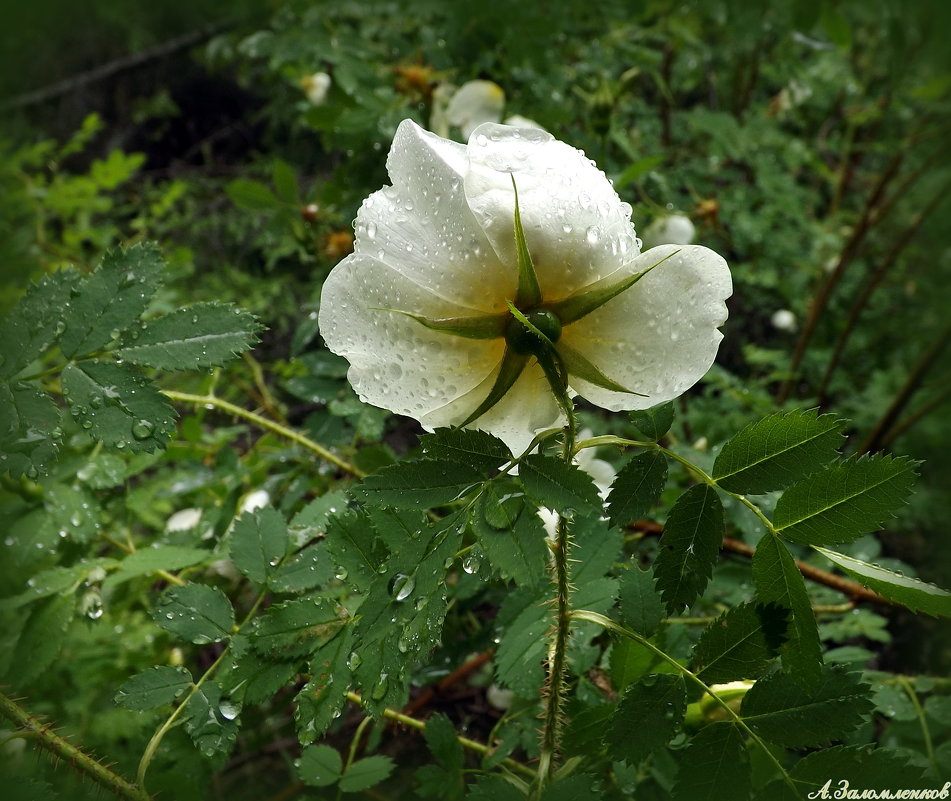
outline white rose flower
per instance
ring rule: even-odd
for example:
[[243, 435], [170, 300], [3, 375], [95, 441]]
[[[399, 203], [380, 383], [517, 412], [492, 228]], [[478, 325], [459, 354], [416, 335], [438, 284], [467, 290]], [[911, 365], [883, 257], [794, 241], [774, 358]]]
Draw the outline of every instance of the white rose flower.
[[176, 532], [187, 531], [196, 527], [201, 520], [202, 516], [202, 510], [197, 508], [186, 508], [173, 513], [167, 520], [165, 526], [166, 532]]
[[688, 245], [694, 241], [695, 231], [695, 226], [688, 217], [678, 214], [674, 214], [654, 219], [642, 234], [643, 248], [648, 249], [665, 244], [682, 245]]
[[505, 103], [505, 91], [494, 82], [485, 80], [473, 80], [462, 85], [452, 96], [445, 109], [445, 118], [448, 123], [457, 127], [461, 130], [463, 137], [468, 139], [474, 129], [485, 122], [499, 122]]
[[332, 81], [331, 77], [326, 72], [318, 72], [301, 79], [300, 84], [303, 89], [308, 100], [312, 105], [319, 106], [323, 104], [326, 100]]
[[775, 311], [771, 317], [771, 323], [777, 330], [789, 332], [794, 332], [797, 328], [797, 322], [795, 314], [792, 311], [785, 309]]
[[474, 131], [467, 146], [434, 136], [407, 119], [398, 128], [386, 163], [393, 184], [368, 196], [357, 215], [355, 250], [332, 270], [323, 287], [318, 324], [328, 347], [351, 362], [348, 378], [362, 400], [417, 419], [428, 430], [443, 426], [476, 427], [500, 437], [516, 454], [524, 450], [539, 431], [566, 423], [553, 386], [613, 411], [648, 408], [680, 395], [702, 377], [715, 359], [732, 284], [726, 261], [708, 248], [663, 246], [639, 254], [628, 204], [622, 202], [605, 176], [583, 153], [538, 130], [484, 124]]
[[268, 505], [271, 499], [268, 491], [263, 489], [259, 489], [251, 492], [246, 495], [241, 502], [239, 509], [239, 514], [250, 513], [255, 511]]

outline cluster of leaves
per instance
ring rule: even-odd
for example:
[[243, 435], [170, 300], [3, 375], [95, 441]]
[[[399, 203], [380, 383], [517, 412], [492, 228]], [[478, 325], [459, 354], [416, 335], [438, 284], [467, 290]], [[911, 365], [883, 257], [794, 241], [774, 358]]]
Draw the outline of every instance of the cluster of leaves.
[[[205, 66], [234, 72], [262, 104], [248, 113], [260, 134], [238, 176], [209, 160], [169, 178], [141, 173], [142, 156], [101, 150], [95, 117], [65, 144], [3, 144], [4, 309], [34, 271], [39, 277], [0, 329], [0, 524], [3, 528], [0, 672], [28, 707], [47, 713], [82, 747], [107, 756], [156, 795], [181, 799], [374, 793], [394, 797], [517, 801], [529, 793], [552, 612], [543, 508], [573, 519], [569, 700], [560, 769], [540, 800], [799, 798], [833, 779], [864, 788], [940, 787], [951, 759], [949, 686], [940, 671], [941, 639], [897, 607], [948, 618], [950, 596], [914, 574], [940, 575], [940, 539], [948, 430], [930, 410], [943, 397], [939, 269], [947, 263], [941, 214], [947, 169], [936, 156], [951, 81], [927, 55], [935, 31], [898, 4], [794, 4], [751, 12], [744, 2], [563, 5], [513, 16], [510, 4], [490, 0], [474, 10], [461, 4], [372, 2], [283, 4], [263, 29], [234, 28], [208, 45]], [[416, 442], [414, 429], [362, 404], [345, 382], [346, 364], [318, 346], [315, 308], [325, 270], [348, 248], [346, 225], [364, 196], [385, 182], [384, 149], [401, 118], [427, 123], [438, 85], [489, 76], [507, 90], [507, 111], [532, 117], [594, 158], [634, 207], [638, 231], [673, 208], [691, 214], [702, 241], [727, 256], [737, 285], [720, 365], [685, 403], [625, 419], [581, 412], [595, 432], [618, 434], [600, 453], [619, 469], [605, 502], [584, 471], [543, 452], [518, 459], [482, 433], [442, 431]], [[1, 745], [26, 798], [91, 797], [100, 791], [33, 758], [14, 739]], [[811, 299], [830, 291], [798, 366], [788, 365], [797, 335], [770, 327], [772, 311], [790, 308], [806, 327]], [[194, 298], [239, 298], [273, 328], [257, 358], [218, 367], [254, 343], [260, 328], [250, 313]], [[150, 244], [108, 251], [113, 242], [147, 236], [179, 244], [163, 288], [161, 256]], [[320, 69], [334, 80], [325, 105], [308, 104], [297, 81]], [[860, 455], [896, 441], [901, 451], [930, 457], [922, 468], [905, 456]], [[95, 778], [82, 753], [56, 750], [40, 735], [36, 742]], [[891, 524], [920, 468], [920, 501]], [[885, 524], [914, 534], [883, 546], [872, 533]], [[794, 410], [796, 396], [853, 418]], [[172, 400], [192, 408], [176, 425]], [[849, 603], [816, 575], [854, 594]], [[216, 137], [188, 146], [212, 153]], [[94, 273], [64, 267], [102, 262]]]

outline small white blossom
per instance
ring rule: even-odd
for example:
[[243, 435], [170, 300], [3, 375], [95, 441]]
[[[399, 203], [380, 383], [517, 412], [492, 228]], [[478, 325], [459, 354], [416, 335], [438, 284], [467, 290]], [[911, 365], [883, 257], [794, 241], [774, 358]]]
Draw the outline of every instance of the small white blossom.
[[258, 489], [247, 494], [241, 502], [238, 513], [239, 515], [253, 512], [269, 504], [271, 499], [269, 494], [266, 490]]
[[165, 527], [165, 532], [177, 532], [186, 531], [195, 528], [201, 520], [202, 514], [202, 510], [195, 508], [186, 508], [176, 512], [169, 517], [166, 522]]
[[689, 218], [679, 213], [657, 218], [651, 222], [642, 234], [643, 248], [648, 249], [666, 244], [675, 245], [688, 245], [694, 241], [695, 233], [695, 226]]
[[[538, 130], [487, 123], [474, 129], [466, 146], [436, 136], [407, 120], [398, 127], [386, 164], [393, 184], [367, 197], [356, 218], [354, 252], [333, 268], [322, 289], [318, 325], [328, 347], [351, 362], [348, 378], [363, 401], [416, 418], [428, 431], [441, 426], [476, 427], [500, 437], [516, 454], [522, 451], [539, 431], [564, 424], [565, 418], [553, 388], [555, 379], [567, 383], [567, 391], [611, 411], [649, 408], [682, 394], [709, 369], [717, 353], [732, 283], [725, 260], [707, 248], [691, 245], [658, 247], [641, 254], [630, 218], [632, 206], [621, 201], [608, 179], [583, 153]], [[521, 223], [516, 235], [515, 212], [518, 207]]]
[[771, 325], [778, 330], [788, 332], [793, 332], [797, 330], [797, 320], [795, 315], [792, 311], [785, 309], [775, 311], [771, 317]]
[[300, 84], [308, 100], [312, 105], [319, 106], [325, 103], [332, 81], [331, 77], [325, 72], [317, 72], [301, 79]]
[[485, 80], [474, 80], [464, 84], [453, 94], [446, 107], [445, 118], [449, 124], [459, 128], [464, 138], [468, 139], [474, 129], [486, 122], [499, 122], [505, 103], [505, 91], [494, 82]]

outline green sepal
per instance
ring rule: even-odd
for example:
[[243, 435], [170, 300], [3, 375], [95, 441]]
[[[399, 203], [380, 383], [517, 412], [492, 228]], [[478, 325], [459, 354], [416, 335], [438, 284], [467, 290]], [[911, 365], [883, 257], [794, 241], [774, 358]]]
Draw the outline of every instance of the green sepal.
[[506, 348], [495, 382], [486, 398], [458, 427], [462, 428], [476, 420], [499, 402], [519, 378], [529, 358], [527, 355], [521, 355], [517, 354], [509, 348]]
[[516, 296], [516, 304], [521, 308], [532, 309], [541, 302], [541, 293], [537, 277], [524, 234], [521, 220], [517, 188], [515, 182], [514, 175], [511, 175], [515, 198], [514, 225], [517, 258], [518, 262], [518, 286]]
[[646, 275], [665, 261], [681, 251], [676, 250], [666, 256], [655, 264], [640, 272], [630, 276], [609, 287], [591, 290], [582, 294], [572, 296], [560, 301], [549, 304], [543, 304], [545, 309], [552, 312], [561, 320], [562, 324], [566, 326], [586, 316], [634, 285]]
[[593, 385], [612, 391], [644, 397], [648, 396], [634, 391], [620, 384], [609, 377], [579, 352], [562, 342], [556, 347], [567, 374], [575, 376]]
[[491, 339], [504, 337], [506, 325], [509, 319], [507, 315], [502, 314], [439, 318], [434, 319], [404, 311], [390, 308], [373, 307], [373, 310], [385, 311], [400, 314], [412, 319], [429, 329], [455, 336], [473, 339]]

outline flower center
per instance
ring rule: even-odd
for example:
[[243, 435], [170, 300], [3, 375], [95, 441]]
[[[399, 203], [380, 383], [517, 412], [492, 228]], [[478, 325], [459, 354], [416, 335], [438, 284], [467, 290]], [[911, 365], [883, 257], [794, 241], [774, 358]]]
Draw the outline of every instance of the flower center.
[[535, 331], [513, 316], [507, 324], [505, 338], [508, 345], [515, 353], [522, 355], [532, 354], [537, 356], [546, 353], [549, 347], [549, 343], [557, 342], [561, 334], [562, 328], [561, 320], [552, 312], [540, 308], [524, 313], [525, 319], [547, 339], [542, 338]]

